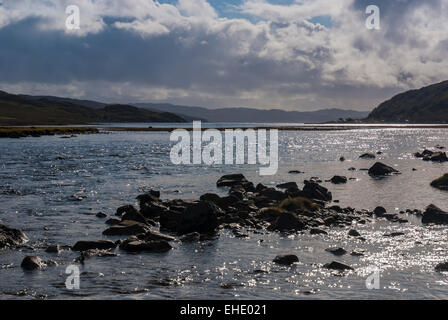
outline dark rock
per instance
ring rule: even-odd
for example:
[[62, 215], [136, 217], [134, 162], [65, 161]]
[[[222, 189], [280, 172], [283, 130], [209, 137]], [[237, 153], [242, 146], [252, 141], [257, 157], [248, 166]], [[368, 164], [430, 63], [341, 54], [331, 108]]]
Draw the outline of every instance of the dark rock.
[[359, 232], [356, 230], [355, 229], [351, 229], [348, 233], [348, 235], [353, 237], [357, 237], [361, 236]]
[[166, 206], [159, 202], [146, 202], [140, 205], [140, 212], [142, 216], [148, 219], [152, 219], [159, 218], [163, 212], [167, 211], [168, 209]]
[[167, 235], [166, 235], [156, 231], [151, 231], [151, 230], [143, 234], [137, 235], [138, 239], [146, 241], [174, 241], [177, 239], [171, 236]]
[[284, 193], [280, 191], [273, 188], [264, 188], [259, 194], [271, 200], [280, 201], [281, 201], [287, 198], [287, 195]]
[[336, 261], [331, 261], [333, 262], [324, 265], [324, 267], [328, 269], [344, 271], [345, 270], [354, 270], [353, 268], [343, 263]]
[[278, 217], [271, 225], [270, 228], [271, 230], [282, 231], [298, 231], [302, 230], [306, 228], [306, 226], [294, 213], [288, 212], [282, 212]]
[[21, 264], [21, 267], [26, 270], [32, 271], [33, 270], [40, 269], [45, 266], [45, 264], [39, 257], [35, 256], [26, 256], [23, 260]]
[[101, 218], [106, 218], [107, 216], [108, 215], [102, 212], [98, 212], [96, 215], [96, 217]]
[[440, 263], [435, 266], [435, 270], [439, 272], [444, 272], [448, 271], [448, 262], [442, 262], [444, 263]]
[[368, 171], [369, 175], [374, 176], [385, 176], [393, 174], [397, 174], [400, 172], [399, 171], [391, 167], [379, 162], [376, 162]]
[[435, 152], [430, 156], [430, 160], [434, 162], [447, 162], [448, 160], [448, 158], [445, 152]]
[[146, 219], [142, 214], [137, 211], [129, 211], [131, 212], [126, 212], [122, 217], [122, 221], [131, 221], [138, 222], [144, 224], [148, 224], [148, 223]]
[[299, 261], [298, 257], [295, 255], [279, 255], [274, 258], [273, 262], [282, 265], [291, 265]]
[[304, 195], [311, 199], [315, 199], [328, 202], [332, 200], [332, 194], [324, 187], [315, 182], [311, 182], [306, 180], [304, 181], [305, 187], [304, 185], [303, 191]]
[[168, 210], [168, 211], [163, 212], [160, 216], [159, 222], [161, 227], [161, 229], [173, 231], [176, 231], [179, 224], [181, 220], [182, 215], [180, 212], [172, 210]]
[[448, 212], [445, 212], [439, 208], [432, 204], [428, 206], [423, 214], [422, 221], [422, 223], [447, 224], [448, 224]]
[[50, 245], [52, 246], [48, 246], [45, 251], [48, 253], [56, 253], [58, 254], [61, 250], [59, 245]]
[[338, 159], [342, 162], [345, 161], [345, 157], [340, 157], [340, 159]]
[[364, 159], [374, 159], [377, 157], [374, 154], [370, 153], [365, 153], [361, 155], [360, 154], [359, 158]]
[[123, 236], [134, 235], [142, 233], [146, 233], [149, 229], [147, 225], [137, 222], [129, 220], [126, 220], [121, 222], [117, 225], [112, 226], [104, 231], [103, 230], [103, 235], [116, 236]]
[[219, 195], [212, 193], [207, 193], [205, 194], [200, 196], [200, 200], [203, 201], [209, 201], [216, 204], [221, 200], [221, 197]]
[[352, 171], [356, 171], [356, 168], [352, 167], [351, 167], [347, 170]]
[[326, 251], [333, 254], [337, 256], [341, 256], [347, 253], [348, 252], [344, 249], [339, 247], [331, 247], [333, 248], [328, 248], [324, 250]]
[[120, 207], [119, 207], [116, 212], [116, 216], [122, 216], [126, 213], [137, 213], [138, 211], [136, 210], [134, 206], [130, 205], [125, 205]]
[[387, 212], [385, 208], [380, 206], [376, 207], [374, 210], [374, 214], [379, 217], [383, 216]]
[[0, 248], [1, 248], [20, 245], [25, 243], [29, 240], [28, 238], [22, 231], [15, 229], [10, 228], [0, 224]]
[[218, 216], [224, 215], [224, 212], [217, 206], [210, 202], [204, 201], [200, 201], [200, 202], [187, 208], [185, 212], [181, 215], [179, 224], [177, 230], [181, 234], [185, 234], [193, 232], [206, 233], [212, 232], [217, 228], [218, 224]]
[[111, 249], [116, 247], [116, 245], [113, 241], [105, 240], [99, 240], [97, 241], [79, 241], [71, 248], [75, 251], [85, 251], [91, 249]]
[[289, 189], [291, 188], [298, 189], [298, 186], [296, 182], [288, 182], [286, 183], [279, 184], [275, 187], [282, 189]]
[[241, 174], [232, 174], [228, 175], [225, 175], [220, 178], [217, 182], [217, 186], [219, 187], [228, 186], [233, 186], [233, 185], [246, 183], [249, 181]]
[[331, 178], [331, 182], [335, 184], [342, 184], [347, 183], [347, 178], [344, 176], [335, 176]]
[[169, 251], [173, 248], [172, 247], [167, 241], [152, 241], [146, 242], [144, 241], [134, 240], [132, 241], [125, 241], [120, 245], [120, 249], [125, 251], [128, 252], [142, 252], [161, 253]]
[[108, 225], [116, 225], [120, 223], [122, 221], [116, 218], [111, 218], [109, 219], [105, 222]]
[[448, 173], [446, 174], [445, 174], [441, 177], [432, 181], [430, 185], [435, 188], [442, 190], [448, 190]]
[[313, 228], [310, 230], [310, 234], [313, 235], [322, 234], [327, 235], [328, 233], [324, 230], [317, 228]]
[[382, 236], [387, 237], [396, 237], [401, 236], [406, 234], [402, 232], [393, 232], [391, 233], [387, 233]]
[[298, 170], [292, 170], [288, 172], [291, 174], [302, 174], [305, 173]]
[[200, 241], [201, 237], [201, 235], [197, 232], [193, 232], [182, 236], [180, 240], [183, 242], [196, 242]]

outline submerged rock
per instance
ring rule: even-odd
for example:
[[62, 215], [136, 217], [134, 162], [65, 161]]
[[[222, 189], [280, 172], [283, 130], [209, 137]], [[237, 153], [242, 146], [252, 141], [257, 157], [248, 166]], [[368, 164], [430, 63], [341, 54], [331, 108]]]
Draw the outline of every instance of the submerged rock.
[[422, 221], [422, 223], [447, 224], [448, 224], [448, 212], [446, 212], [435, 206], [435, 205], [432, 204], [428, 206], [423, 214]]
[[338, 261], [331, 261], [333, 262], [324, 265], [324, 269], [325, 268], [333, 270], [338, 270], [342, 271], [347, 270], [354, 270], [353, 268], [348, 265]]
[[374, 214], [379, 217], [382, 217], [387, 212], [385, 208], [381, 206], [379, 206], [374, 209]]
[[10, 228], [4, 225], [0, 225], [0, 248], [1, 248], [20, 245], [25, 243], [29, 240], [27, 236], [21, 231], [16, 229]]
[[365, 153], [361, 155], [360, 154], [359, 158], [364, 159], [374, 159], [377, 157], [372, 153]]
[[269, 229], [271, 230], [282, 231], [299, 231], [305, 229], [306, 227], [305, 223], [299, 219], [299, 217], [295, 214], [291, 212], [282, 212], [278, 217], [271, 225]]
[[348, 235], [353, 237], [357, 237], [361, 236], [359, 232], [356, 230], [355, 229], [351, 229], [348, 233]]
[[75, 251], [84, 251], [92, 249], [111, 249], [116, 247], [116, 245], [113, 241], [107, 240], [89, 241], [81, 240], [83, 241], [79, 241], [71, 248]]
[[401, 173], [397, 170], [380, 162], [376, 162], [368, 171], [369, 175], [374, 176], [385, 176], [394, 174], [398, 174]]
[[337, 256], [341, 256], [347, 253], [348, 252], [344, 249], [340, 247], [331, 247], [333, 248], [328, 248], [324, 250], [326, 251], [333, 254]]
[[324, 187], [315, 182], [313, 182], [305, 180], [304, 183], [305, 185], [303, 189], [303, 193], [306, 197], [327, 202], [332, 200], [332, 194]]
[[347, 177], [343, 176], [336, 176], [332, 177], [330, 181], [334, 184], [342, 184], [347, 183]]
[[45, 263], [39, 257], [35, 256], [26, 256], [23, 260], [21, 264], [21, 267], [26, 270], [30, 271], [38, 269], [40, 269], [45, 266]]
[[228, 186], [232, 186], [234, 185], [248, 183], [249, 181], [245, 178], [243, 174], [228, 174], [230, 175], [225, 175], [220, 178], [217, 182], [217, 186], [219, 187]]
[[446, 174], [445, 174], [441, 177], [432, 181], [430, 185], [435, 188], [442, 190], [448, 190], [448, 173]]
[[273, 260], [273, 262], [282, 265], [291, 265], [299, 261], [298, 257], [295, 255], [277, 255]]
[[118, 216], [120, 217], [127, 213], [138, 213], [137, 209], [134, 206], [130, 205], [125, 205], [120, 207], [119, 207], [116, 212], [116, 216]]
[[125, 251], [128, 252], [144, 252], [161, 253], [166, 252], [172, 249], [172, 246], [166, 241], [160, 240], [162, 241], [149, 241], [133, 240], [131, 241], [125, 241], [120, 245], [120, 249]]
[[293, 188], [298, 189], [298, 186], [296, 182], [288, 182], [286, 183], [279, 184], [275, 187], [282, 189], [286, 189]]
[[146, 233], [149, 229], [147, 225], [134, 221], [129, 220], [125, 220], [116, 225], [114, 225], [104, 231], [103, 230], [103, 235], [116, 236], [126, 236], [139, 234], [144, 233]]
[[440, 263], [435, 266], [435, 270], [439, 272], [444, 272], [448, 271], [448, 262], [442, 262], [444, 263]]

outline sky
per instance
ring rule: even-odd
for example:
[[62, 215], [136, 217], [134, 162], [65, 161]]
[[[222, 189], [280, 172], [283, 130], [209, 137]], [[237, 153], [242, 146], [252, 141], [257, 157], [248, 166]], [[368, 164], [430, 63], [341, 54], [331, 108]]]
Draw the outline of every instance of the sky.
[[[448, 0], [185, 0], [0, 0], [0, 90], [33, 95], [52, 95], [116, 103], [163, 102], [212, 108], [225, 107], [281, 108], [286, 110], [307, 111], [328, 108], [369, 110], [398, 93], [448, 79]], [[380, 10], [380, 29], [367, 29], [366, 7], [375, 4]], [[77, 5], [80, 11], [80, 29], [71, 30], [66, 27], [68, 5]]]

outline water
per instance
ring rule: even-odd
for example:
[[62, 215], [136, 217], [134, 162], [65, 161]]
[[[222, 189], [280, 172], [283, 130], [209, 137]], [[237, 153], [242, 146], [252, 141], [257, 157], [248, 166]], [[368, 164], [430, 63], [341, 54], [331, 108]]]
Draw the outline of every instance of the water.
[[[429, 182], [448, 171], [448, 165], [425, 162], [412, 156], [413, 152], [439, 144], [448, 146], [448, 129], [393, 129], [303, 132], [279, 132], [280, 165], [277, 176], [259, 177], [258, 166], [176, 166], [169, 162], [169, 132], [116, 132], [108, 134], [83, 135], [70, 139], [61, 139], [57, 136], [0, 140], [0, 223], [23, 230], [30, 237], [29, 248], [0, 251], [0, 299], [103, 299], [230, 299], [419, 299], [448, 298], [448, 276], [434, 271], [434, 265], [448, 259], [448, 228], [441, 226], [422, 226], [418, 218], [404, 214], [409, 223], [399, 224], [379, 220], [355, 227], [367, 240], [363, 242], [347, 237], [348, 228], [331, 230], [328, 235], [311, 236], [307, 232], [289, 237], [267, 232], [260, 234], [249, 232], [249, 239], [235, 238], [231, 232], [223, 230], [215, 241], [191, 244], [174, 243], [174, 250], [164, 254], [127, 254], [117, 250], [118, 257], [93, 257], [81, 266], [81, 291], [70, 291], [65, 288], [65, 269], [79, 255], [66, 249], [57, 255], [44, 252], [48, 244], [70, 246], [80, 239], [99, 240], [106, 224], [94, 215], [101, 210], [112, 216], [119, 205], [136, 202], [135, 196], [151, 188], [161, 190], [163, 198], [196, 199], [205, 192], [225, 194], [226, 190], [216, 188], [216, 180], [223, 174], [241, 172], [252, 181], [274, 186], [279, 182], [296, 181], [299, 185], [313, 175], [325, 180], [337, 174], [355, 178], [344, 185], [334, 185], [324, 182], [342, 206], [351, 206], [357, 209], [372, 209], [381, 204], [391, 213], [407, 209], [423, 209], [431, 203], [448, 210], [447, 192], [430, 188]], [[403, 174], [375, 181], [364, 171], [348, 171], [349, 167], [368, 168], [377, 160], [359, 160], [360, 153], [382, 151], [379, 160], [400, 170]], [[57, 261], [58, 266], [50, 266], [40, 271], [25, 273], [20, 267], [21, 259], [30, 254]], [[338, 259], [354, 267], [355, 271], [340, 275], [323, 269], [321, 265]], [[349, 252], [355, 248], [366, 249], [365, 257], [342, 256], [336, 258], [324, 249], [339, 245]], [[295, 253], [301, 261], [293, 267], [283, 267], [271, 263], [276, 254]], [[370, 265], [380, 267], [380, 290], [368, 290], [365, 284]], [[389, 239], [382, 234], [396, 231], [405, 232], [404, 236]], [[290, 169], [306, 172], [299, 175], [289, 174]], [[346, 157], [345, 163], [337, 160], [342, 156]]]

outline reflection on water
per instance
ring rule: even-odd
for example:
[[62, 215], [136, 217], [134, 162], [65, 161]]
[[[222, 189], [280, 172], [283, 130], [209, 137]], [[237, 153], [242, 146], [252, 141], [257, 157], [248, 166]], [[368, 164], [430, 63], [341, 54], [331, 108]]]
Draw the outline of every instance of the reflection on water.
[[[100, 211], [113, 215], [119, 205], [136, 202], [135, 196], [151, 188], [162, 190], [162, 197], [196, 199], [205, 192], [227, 193], [216, 188], [216, 180], [225, 173], [242, 172], [253, 182], [274, 185], [280, 182], [296, 181], [300, 186], [304, 179], [316, 176], [326, 181], [336, 174], [354, 178], [344, 185], [334, 185], [324, 182], [340, 205], [370, 210], [381, 204], [392, 214], [409, 209], [424, 209], [430, 202], [448, 210], [447, 193], [430, 188], [429, 182], [447, 172], [448, 164], [425, 163], [411, 154], [425, 146], [448, 145], [448, 129], [382, 129], [329, 132], [279, 132], [280, 167], [277, 176], [259, 177], [258, 166], [174, 166], [169, 161], [169, 133], [118, 133], [80, 136], [72, 139], [49, 137], [0, 140], [1, 155], [0, 170], [0, 223], [24, 230], [30, 239], [30, 247], [11, 251], [6, 249], [0, 253], [0, 298], [120, 298], [143, 299], [178, 298], [190, 299], [203, 298], [223, 299], [228, 298], [280, 299], [369, 298], [395, 299], [448, 297], [448, 276], [434, 272], [434, 265], [448, 258], [448, 228], [441, 226], [422, 226], [417, 216], [402, 214], [410, 222], [401, 224], [378, 220], [355, 227], [367, 241], [362, 241], [347, 237], [348, 228], [334, 229], [324, 236], [305, 233], [287, 237], [274, 233], [255, 233], [248, 230], [249, 238], [236, 238], [230, 231], [221, 231], [219, 238], [208, 242], [189, 244], [174, 243], [175, 249], [165, 254], [128, 254], [117, 251], [120, 256], [91, 258], [81, 268], [81, 291], [69, 292], [65, 287], [65, 269], [78, 255], [66, 249], [58, 255], [44, 253], [48, 243], [69, 246], [81, 239], [100, 239], [105, 226], [103, 219], [96, 218], [95, 214]], [[373, 180], [361, 169], [370, 167], [376, 160], [359, 160], [360, 153], [383, 151], [378, 157], [383, 162], [400, 170], [403, 174], [380, 180]], [[30, 254], [57, 261], [59, 265], [38, 272], [24, 273], [20, 267], [21, 259]], [[337, 259], [351, 265], [356, 270], [342, 275], [323, 269], [321, 265]], [[369, 273], [369, 265], [380, 268], [381, 290], [366, 290], [365, 281]], [[301, 261], [292, 267], [277, 266], [270, 261], [280, 253], [295, 253]], [[339, 258], [324, 250], [335, 246], [343, 247], [348, 253]], [[365, 255], [360, 257], [349, 255], [356, 248], [365, 250]], [[400, 237], [384, 237], [393, 232], [403, 232]], [[301, 170], [304, 174], [289, 174], [289, 170]], [[338, 161], [341, 156], [347, 158], [345, 162]], [[347, 171], [354, 166], [357, 171]]]

